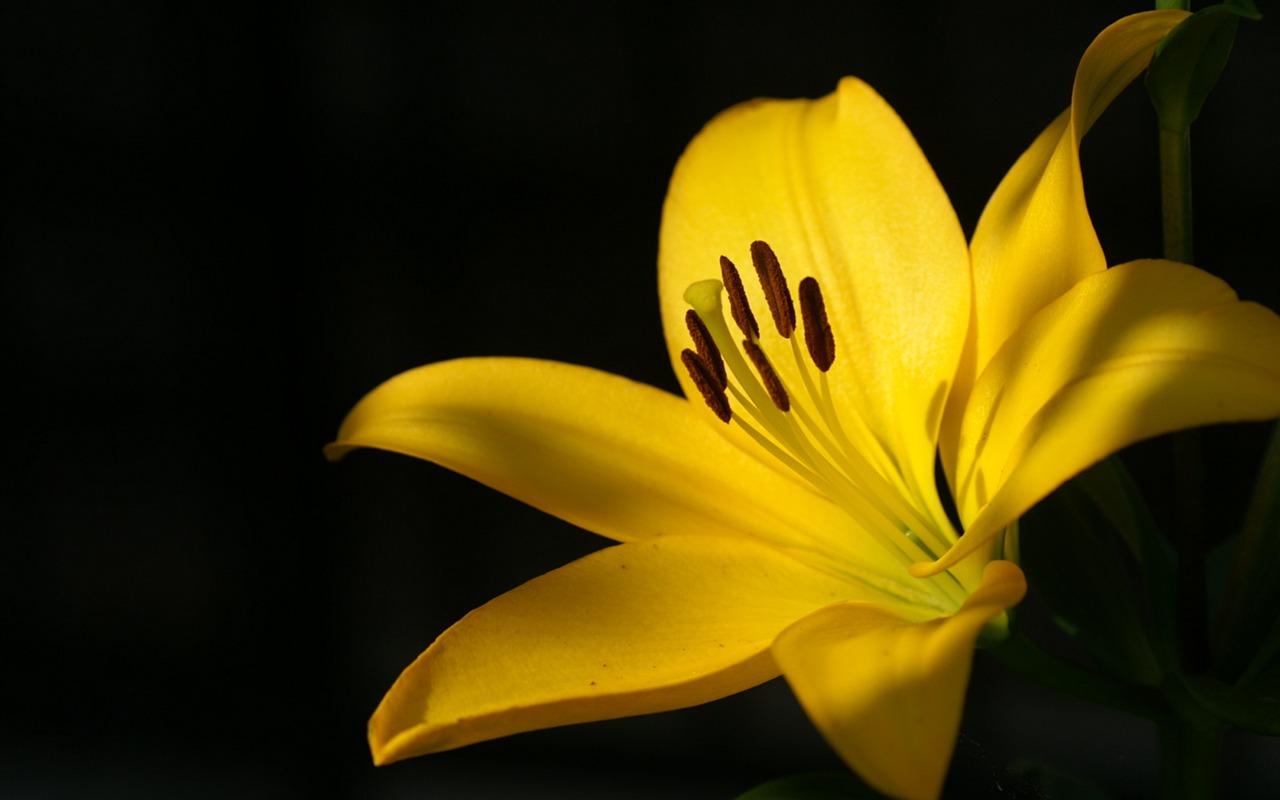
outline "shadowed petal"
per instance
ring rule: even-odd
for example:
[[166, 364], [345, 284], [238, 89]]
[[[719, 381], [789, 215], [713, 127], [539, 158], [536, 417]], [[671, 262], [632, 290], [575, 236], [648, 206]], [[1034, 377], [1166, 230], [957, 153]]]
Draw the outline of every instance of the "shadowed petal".
[[526, 731], [687, 707], [741, 691], [778, 675], [768, 649], [776, 634], [795, 620], [827, 604], [870, 593], [809, 568], [762, 544], [719, 537], [673, 536], [607, 548], [529, 582], [476, 610], [448, 630], [399, 677], [373, 716], [368, 734], [375, 762], [379, 764]]
[[356, 447], [374, 447], [430, 460], [588, 530], [623, 542], [673, 533], [758, 537], [782, 547], [808, 551], [814, 560], [851, 573], [905, 576], [905, 571], [877, 547], [859, 538], [847, 515], [829, 501], [744, 454], [715, 433], [688, 401], [644, 384], [588, 368], [531, 359], [481, 358], [443, 362], [408, 371], [377, 387], [351, 411], [327, 453], [333, 459]]
[[964, 360], [951, 396], [942, 439], [943, 462], [949, 476], [954, 477], [955, 444], [960, 417], [974, 380], [1009, 335], [1038, 310], [1086, 276], [1106, 269], [1106, 262], [1086, 206], [1079, 156], [1080, 140], [1117, 94], [1145, 69], [1158, 42], [1188, 14], [1181, 11], [1157, 11], [1127, 16], [1103, 30], [1083, 55], [1075, 77], [1071, 105], [1035, 141], [1009, 171], [986, 206], [972, 238], [974, 314]]
[[[725, 255], [741, 267], [749, 298], [763, 328], [774, 328], [747, 251], [753, 240], [766, 240], [777, 254], [793, 294], [804, 276], [816, 276], [825, 298], [835, 339], [835, 365], [829, 373], [837, 408], [867, 457], [921, 506], [945, 519], [936, 500], [934, 446], [943, 403], [961, 351], [968, 318], [969, 279], [966, 246], [959, 223], [936, 177], [907, 128], [883, 99], [861, 81], [846, 77], [833, 95], [814, 101], [761, 100], [738, 106], [718, 116], [694, 139], [676, 167], [664, 208], [659, 253], [659, 286], [665, 332], [672, 359], [690, 397], [698, 397], [679, 362], [680, 350], [688, 345], [683, 292], [694, 281], [719, 277], [718, 258]], [[761, 338], [773, 366], [793, 388], [801, 385], [791, 351], [774, 332]]]
[[967, 467], [957, 481], [957, 503], [967, 533], [946, 557], [915, 574], [928, 574], [964, 556], [1068, 479], [1125, 446], [1162, 433], [1209, 424], [1280, 417], [1280, 316], [1258, 304], [1240, 302], [1228, 285], [1200, 269], [1165, 261], [1138, 261], [1088, 277], [1044, 310], [1008, 340], [978, 380], [961, 426], [959, 463]]
[[982, 583], [954, 616], [926, 621], [909, 620], [875, 605], [855, 602], [826, 607], [795, 623], [781, 634], [773, 647], [774, 656], [807, 713], [850, 767], [876, 789], [891, 796], [925, 800], [939, 796], [958, 731], [975, 643], [985, 624], [1021, 600], [1027, 588], [1021, 570], [1011, 562], [995, 561], [987, 566]]

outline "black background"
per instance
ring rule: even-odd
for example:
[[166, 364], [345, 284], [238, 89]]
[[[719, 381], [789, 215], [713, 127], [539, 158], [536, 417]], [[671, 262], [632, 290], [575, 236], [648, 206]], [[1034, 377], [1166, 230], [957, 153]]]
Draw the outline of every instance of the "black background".
[[[3, 356], [9, 402], [4, 490], [0, 797], [728, 797], [772, 776], [838, 765], [780, 684], [694, 710], [525, 735], [374, 771], [363, 740], [366, 718], [397, 673], [445, 626], [494, 595], [600, 545], [600, 541], [427, 464], [377, 453], [326, 465], [319, 453], [350, 405], [382, 379], [419, 364], [459, 355], [529, 355], [589, 364], [674, 389], [658, 325], [654, 267], [660, 206], [672, 165], [687, 142], [715, 112], [753, 96], [821, 96], [847, 73], [873, 84], [912, 126], [970, 232], [986, 198], [1012, 160], [1068, 101], [1073, 65], [1096, 31], [1142, 3], [646, 3], [478, 3], [431, 11], [417, 4], [183, 4], [64, 2], [6, 5], [0, 18], [4, 89]], [[1243, 27], [1234, 60], [1195, 133], [1199, 263], [1229, 279], [1242, 295], [1280, 307], [1275, 249], [1280, 26], [1273, 18]], [[952, 778], [955, 796], [1029, 796], [1004, 769], [1016, 757], [1040, 757], [1136, 798], [1154, 787], [1154, 733], [1144, 726], [1031, 688], [981, 658]], [[1093, 213], [1112, 263], [1160, 252], [1153, 122], [1140, 88], [1126, 94], [1086, 143], [1086, 181]], [[1224, 465], [1214, 497], [1225, 530], [1234, 524], [1261, 428], [1247, 425], [1210, 446]], [[1238, 796], [1269, 796], [1280, 783], [1277, 749], [1269, 742], [1238, 736], [1227, 769]], [[1159, 442], [1135, 456], [1159, 465]]]

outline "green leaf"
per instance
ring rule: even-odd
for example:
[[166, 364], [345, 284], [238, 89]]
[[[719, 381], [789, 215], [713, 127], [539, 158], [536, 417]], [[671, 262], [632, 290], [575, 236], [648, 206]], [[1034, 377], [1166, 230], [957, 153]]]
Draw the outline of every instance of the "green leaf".
[[1270, 736], [1280, 736], [1280, 687], [1268, 686], [1233, 687], [1225, 683], [1206, 676], [1191, 676], [1183, 679], [1184, 684], [1191, 697], [1206, 711], [1215, 717], [1243, 730]]
[[1213, 671], [1219, 677], [1231, 683], [1249, 683], [1262, 672], [1280, 670], [1280, 424], [1273, 428], [1270, 444], [1258, 472], [1254, 489], [1239, 536], [1233, 542], [1234, 547], [1217, 620], [1217, 649]]
[[757, 787], [739, 796], [736, 800], [884, 800], [884, 796], [874, 790], [850, 773], [813, 773], [774, 780]]
[[1179, 132], [1187, 129], [1198, 116], [1205, 100], [1220, 76], [1229, 56], [1240, 17], [1258, 20], [1261, 16], [1250, 0], [1233, 0], [1202, 9], [1186, 19], [1171, 31], [1157, 48], [1146, 77], [1146, 87], [1158, 114], [1160, 127], [1166, 131]]
[[1166, 538], [1158, 528], [1143, 495], [1120, 459], [1112, 456], [1076, 478], [1076, 482], [1106, 516], [1123, 538], [1138, 561], [1141, 574], [1141, 592], [1154, 625], [1156, 654], [1160, 662], [1167, 669], [1176, 668], [1179, 656], [1179, 623], [1177, 605], [1176, 557]]
[[1127, 494], [1117, 463], [1103, 464], [1064, 486], [1032, 510], [1022, 521], [1022, 564], [1033, 591], [1057, 619], [1061, 628], [1103, 669], [1129, 683], [1152, 686], [1160, 684], [1161, 673], [1145, 623], [1147, 598], [1142, 586], [1135, 587], [1133, 553], [1141, 554], [1139, 522], [1143, 512], [1133, 506], [1134, 499]]

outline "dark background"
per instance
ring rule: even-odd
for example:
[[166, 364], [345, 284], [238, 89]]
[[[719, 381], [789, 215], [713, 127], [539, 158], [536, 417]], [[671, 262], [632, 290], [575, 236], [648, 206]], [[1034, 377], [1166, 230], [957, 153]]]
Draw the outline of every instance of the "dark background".
[[[654, 269], [660, 206], [672, 165], [689, 139], [717, 111], [753, 96], [821, 96], [845, 73], [868, 79], [911, 125], [970, 231], [997, 178], [1066, 103], [1075, 61], [1098, 29], [1144, 3], [696, 3], [480, 3], [432, 12], [413, 4], [171, 4], [138, 1], [6, 4], [0, 16], [3, 87], [3, 363], [9, 403], [3, 506], [0, 798], [729, 797], [767, 778], [838, 765], [780, 683], [699, 709], [527, 735], [373, 770], [364, 743], [365, 720], [395, 676], [445, 626], [492, 596], [599, 546], [601, 541], [430, 465], [379, 453], [326, 465], [319, 452], [351, 405], [382, 379], [419, 364], [459, 355], [529, 355], [589, 364], [674, 389], [659, 329]], [[1243, 27], [1234, 60], [1195, 133], [1199, 262], [1229, 279], [1243, 295], [1280, 307], [1275, 249], [1280, 26], [1270, 19]], [[1029, 796], [1005, 770], [1013, 758], [1042, 757], [1131, 797], [1149, 795], [1155, 782], [1154, 733], [1143, 725], [1029, 687], [981, 657], [953, 774], [955, 796]], [[1112, 262], [1159, 254], [1154, 127], [1141, 89], [1131, 90], [1085, 144], [1089, 201]], [[1224, 464], [1216, 518], [1233, 527], [1262, 429], [1250, 425], [1210, 446]], [[1238, 796], [1270, 796], [1280, 784], [1275, 743], [1239, 736], [1228, 768]]]

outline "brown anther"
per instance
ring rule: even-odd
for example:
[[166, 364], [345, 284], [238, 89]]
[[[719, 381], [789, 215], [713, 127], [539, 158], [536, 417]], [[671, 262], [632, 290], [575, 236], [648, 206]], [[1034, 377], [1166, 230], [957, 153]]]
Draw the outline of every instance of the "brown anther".
[[833, 334], [829, 324], [824, 302], [818, 282], [812, 277], [804, 277], [798, 287], [798, 291], [806, 346], [813, 362], [821, 372], [827, 372], [833, 364], [835, 356], [835, 346]]
[[743, 340], [743, 347], [753, 364], [771, 400], [777, 409], [783, 412], [788, 412], [790, 408], [789, 397], [780, 379], [769, 362], [766, 355], [758, 344], [750, 340]]
[[732, 415], [727, 396], [724, 389], [717, 382], [711, 366], [699, 355], [692, 350], [685, 348], [681, 354], [681, 359], [693, 382], [707, 405], [722, 422], [729, 423]]
[[770, 246], [762, 241], [754, 241], [750, 247], [752, 260], [755, 267], [778, 332], [783, 338], [789, 338], [795, 329], [795, 312], [793, 302], [778, 260]]
[[732, 317], [746, 338], [759, 339], [759, 328], [748, 302], [740, 276], [735, 266], [728, 258], [721, 256], [720, 261], [722, 276], [722, 282], [728, 295]]
[[694, 342], [697, 353], [712, 369], [713, 375], [722, 391], [727, 387], [727, 376], [723, 359], [719, 350], [706, 327], [696, 312], [691, 309], [686, 311], [685, 321], [691, 338]]

